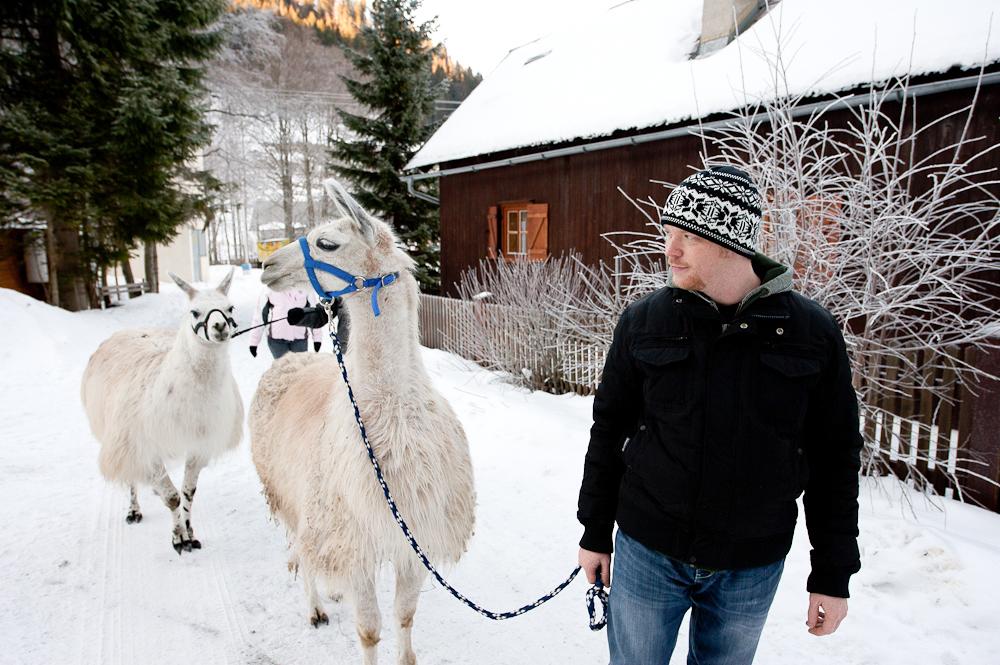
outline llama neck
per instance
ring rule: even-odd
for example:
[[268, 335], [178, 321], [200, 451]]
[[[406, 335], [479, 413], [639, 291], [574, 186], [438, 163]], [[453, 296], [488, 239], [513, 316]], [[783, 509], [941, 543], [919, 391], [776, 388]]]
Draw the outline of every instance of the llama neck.
[[393, 386], [412, 387], [414, 380], [426, 377], [419, 349], [417, 310], [418, 291], [415, 278], [405, 271], [396, 283], [382, 289], [378, 297], [381, 313], [377, 318], [372, 311], [370, 290], [344, 298], [350, 320], [350, 335], [346, 359], [349, 369], [353, 370], [352, 382], [356, 381], [383, 390], [389, 389]]
[[165, 359], [165, 365], [180, 376], [188, 376], [196, 383], [202, 385], [215, 385], [231, 374], [228, 344], [202, 343], [193, 337], [190, 331], [182, 324], [171, 349]]

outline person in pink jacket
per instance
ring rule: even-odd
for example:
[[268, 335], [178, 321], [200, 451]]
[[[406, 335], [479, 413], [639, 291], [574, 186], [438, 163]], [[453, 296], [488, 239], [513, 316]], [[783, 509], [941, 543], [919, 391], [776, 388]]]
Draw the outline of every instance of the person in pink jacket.
[[257, 349], [265, 328], [267, 329], [267, 344], [275, 360], [279, 358], [290, 351], [297, 352], [307, 351], [309, 339], [313, 342], [314, 350], [318, 353], [322, 342], [323, 328], [315, 329], [303, 326], [291, 325], [283, 319], [287, 317], [289, 309], [317, 306], [318, 301], [315, 295], [298, 290], [279, 292], [265, 288], [258, 301], [252, 325], [257, 326], [269, 321], [274, 321], [265, 327], [259, 327], [251, 331], [249, 349], [252, 356], [256, 357]]

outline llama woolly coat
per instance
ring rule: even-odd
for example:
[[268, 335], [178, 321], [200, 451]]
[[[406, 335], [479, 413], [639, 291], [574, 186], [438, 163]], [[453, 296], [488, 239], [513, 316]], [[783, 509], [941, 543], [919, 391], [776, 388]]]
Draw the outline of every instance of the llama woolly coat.
[[99, 460], [100, 470], [107, 479], [124, 483], [147, 481], [150, 468], [159, 460], [178, 460], [194, 453], [205, 462], [238, 445], [242, 435], [243, 411], [240, 395], [228, 363], [211, 362], [197, 353], [211, 353], [209, 349], [197, 349], [192, 360], [177, 352], [177, 345], [188, 343], [176, 338], [188, 331], [155, 330], [122, 330], [103, 342], [91, 358], [83, 377], [81, 396], [95, 436], [102, 444]]

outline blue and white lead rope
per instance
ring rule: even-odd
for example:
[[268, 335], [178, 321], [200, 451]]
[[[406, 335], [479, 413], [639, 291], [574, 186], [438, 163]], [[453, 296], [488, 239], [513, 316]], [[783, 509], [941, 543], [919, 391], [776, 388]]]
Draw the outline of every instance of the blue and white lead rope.
[[[365, 427], [349, 381], [341, 346], [336, 333], [331, 329], [330, 334], [337, 360], [354, 410], [354, 414], [370, 461], [374, 469], [377, 480], [383, 491], [385, 498], [395, 520], [400, 527], [408, 542], [423, 564], [436, 580], [456, 598], [483, 616], [498, 621], [518, 616], [538, 607], [554, 597], [570, 584], [581, 570], [580, 566], [576, 567], [567, 579], [547, 594], [532, 603], [512, 611], [499, 613], [485, 609], [469, 599], [448, 583], [435, 568], [413, 536], [408, 526], [401, 516], [382, 473], [378, 460], [368, 439]], [[586, 593], [586, 598], [590, 629], [596, 631], [600, 630], [607, 624], [608, 596], [598, 575], [596, 582]], [[602, 607], [601, 617], [595, 615], [595, 598], [601, 601]]]

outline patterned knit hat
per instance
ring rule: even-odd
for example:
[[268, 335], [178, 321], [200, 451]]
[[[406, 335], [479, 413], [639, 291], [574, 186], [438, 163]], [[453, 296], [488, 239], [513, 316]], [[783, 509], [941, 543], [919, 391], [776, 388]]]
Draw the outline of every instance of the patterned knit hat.
[[747, 257], [753, 257], [761, 224], [761, 196], [746, 172], [730, 166], [720, 166], [693, 174], [681, 182], [670, 194], [661, 217], [661, 224], [668, 224], [686, 230]]

